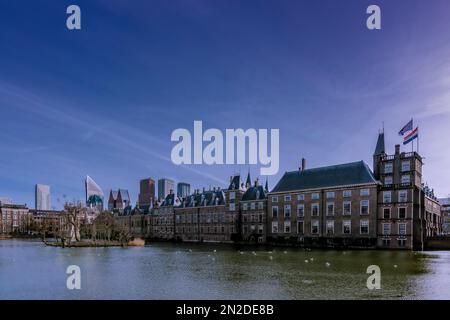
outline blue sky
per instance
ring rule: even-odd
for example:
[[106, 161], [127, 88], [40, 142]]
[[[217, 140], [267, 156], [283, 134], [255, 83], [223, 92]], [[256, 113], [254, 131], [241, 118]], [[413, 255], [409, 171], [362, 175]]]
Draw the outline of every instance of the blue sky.
[[[50, 184], [52, 189], [52, 205], [59, 207], [58, 198], [84, 199], [83, 180], [87, 173], [107, 192], [112, 188], [128, 188], [134, 202], [137, 198], [139, 179], [167, 177], [192, 183], [193, 187], [225, 186], [231, 174], [238, 171], [245, 175], [249, 166], [174, 166], [170, 160], [172, 130], [178, 128], [192, 129], [194, 120], [202, 120], [205, 128], [280, 128], [280, 172], [268, 179], [271, 188], [285, 171], [296, 170], [302, 156], [306, 158], [308, 167], [312, 167], [363, 160], [370, 165], [378, 131], [384, 120], [388, 152], [393, 153], [395, 143], [401, 142], [397, 132], [412, 116], [420, 126], [420, 153], [425, 157], [424, 178], [441, 197], [450, 194], [449, 145], [450, 125], [450, 1], [356, 1], [228, 1], [128, 1], [107, 0], [101, 1], [0, 1], [0, 105], [1, 119], [0, 196], [12, 197], [15, 202], [33, 204], [33, 187], [35, 183]], [[366, 7], [377, 3], [382, 9], [382, 31], [369, 31], [366, 27]], [[82, 31], [69, 31], [66, 27], [66, 7], [78, 3], [82, 12]], [[250, 166], [253, 179], [259, 172], [259, 166]]]

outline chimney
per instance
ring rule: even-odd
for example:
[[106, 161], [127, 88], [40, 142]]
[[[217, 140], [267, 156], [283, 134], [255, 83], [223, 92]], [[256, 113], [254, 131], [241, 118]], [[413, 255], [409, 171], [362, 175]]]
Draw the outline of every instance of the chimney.
[[400, 153], [400, 146], [401, 145], [397, 144], [395, 146], [395, 155], [399, 155]]
[[306, 169], [306, 162], [305, 158], [302, 158], [301, 162], [301, 166], [300, 166], [299, 170], [302, 171]]

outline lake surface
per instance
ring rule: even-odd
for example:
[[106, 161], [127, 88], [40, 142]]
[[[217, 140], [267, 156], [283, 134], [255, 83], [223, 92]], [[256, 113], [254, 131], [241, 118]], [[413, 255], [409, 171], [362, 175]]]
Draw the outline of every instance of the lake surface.
[[[116, 248], [64, 248], [46, 247], [40, 241], [17, 240], [0, 240], [0, 299], [450, 299], [450, 252], [427, 252], [423, 253], [384, 251], [324, 251], [318, 250], [306, 251], [302, 249], [239, 247], [222, 245], [155, 243], [144, 247]], [[66, 286], [66, 268], [70, 265], [78, 265], [81, 269], [81, 290], [68, 290]], [[369, 275], [365, 271], [369, 265], [378, 265], [381, 269], [381, 290], [368, 290], [365, 284]]]

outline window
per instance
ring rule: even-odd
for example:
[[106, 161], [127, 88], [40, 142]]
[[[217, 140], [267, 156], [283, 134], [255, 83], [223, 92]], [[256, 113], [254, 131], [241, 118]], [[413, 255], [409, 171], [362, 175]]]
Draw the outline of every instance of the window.
[[382, 234], [385, 235], [390, 235], [391, 233], [391, 224], [389, 223], [383, 223], [382, 226], [383, 226], [382, 230]]
[[284, 224], [284, 233], [290, 233], [291, 231], [291, 222], [289, 221], [285, 221]]
[[369, 213], [369, 200], [362, 200], [360, 203], [360, 214], [363, 215], [368, 215]]
[[272, 221], [272, 233], [278, 233], [278, 222], [274, 221], [273, 223]]
[[399, 210], [398, 213], [398, 218], [401, 219], [406, 219], [406, 207], [401, 207], [397, 210]]
[[390, 219], [391, 217], [391, 209], [389, 208], [384, 208], [383, 211], [383, 219]]
[[258, 202], [258, 209], [261, 210], [264, 208], [264, 203], [262, 202]]
[[298, 221], [297, 224], [297, 233], [302, 234], [304, 233], [304, 222], [302, 221]]
[[311, 206], [311, 215], [314, 216], [318, 216], [319, 214], [319, 204], [317, 203], [313, 203]]
[[253, 210], [255, 210], [255, 207], [256, 205], [253, 201], [250, 205], [250, 209]]
[[406, 235], [406, 223], [399, 223], [398, 226], [398, 231], [399, 235]]
[[401, 179], [401, 183], [404, 184], [409, 184], [411, 183], [411, 179], [410, 175], [402, 175]]
[[370, 194], [370, 190], [368, 189], [361, 189], [360, 192], [360, 196], [369, 196]]
[[304, 217], [304, 204], [299, 204], [298, 207], [298, 217]]
[[402, 161], [402, 172], [405, 172], [410, 171], [411, 167], [410, 169], [410, 162], [409, 160], [407, 161]]
[[406, 239], [398, 239], [398, 246], [401, 247], [405, 247], [406, 245]]
[[230, 203], [229, 208], [230, 211], [235, 211], [235, 203]]
[[287, 202], [291, 201], [291, 196], [289, 195], [285, 195], [284, 197], [284, 201]]
[[351, 215], [351, 202], [349, 201], [344, 201], [343, 204], [343, 215]]
[[383, 203], [391, 203], [391, 191], [384, 191], [383, 194]]
[[335, 197], [335, 192], [327, 192], [326, 195], [327, 199], [334, 199]]
[[334, 233], [334, 221], [332, 220], [330, 220], [326, 222], [326, 234], [329, 235], [333, 235]]
[[385, 176], [384, 181], [384, 185], [392, 185], [393, 183], [393, 177], [391, 176]]
[[285, 205], [284, 208], [284, 214], [285, 218], [289, 218], [291, 215], [291, 205]]
[[391, 242], [391, 240], [389, 239], [383, 239], [382, 243], [383, 241], [383, 246], [388, 247], [390, 246]]
[[407, 191], [405, 190], [401, 190], [400, 192], [399, 190], [398, 197], [398, 201], [401, 202], [407, 202]]
[[343, 234], [351, 234], [351, 220], [344, 220], [343, 223]]
[[330, 202], [328, 203], [327, 204], [327, 216], [333, 216], [334, 214], [334, 203]]
[[273, 218], [277, 218], [278, 216], [278, 206], [272, 206], [272, 216]]
[[318, 200], [320, 197], [319, 193], [312, 193], [311, 195], [311, 199], [314, 200]]
[[311, 224], [311, 233], [314, 234], [318, 234], [319, 232], [319, 221], [317, 220], [313, 220]]
[[298, 194], [297, 196], [297, 200], [300, 201], [304, 201], [304, 194]]
[[235, 198], [235, 192], [230, 192], [229, 197], [230, 200], [234, 200]]
[[390, 163], [385, 163], [384, 167], [384, 171], [385, 175], [387, 173], [392, 173], [393, 171], [393, 163], [389, 162]]
[[263, 233], [263, 225], [258, 225], [258, 233], [261, 234]]
[[243, 209], [244, 211], [248, 210], [248, 204], [246, 203], [243, 204]]
[[352, 191], [350, 190], [344, 190], [343, 192], [343, 196], [344, 198], [348, 198], [352, 196]]
[[277, 196], [273, 196], [272, 198], [272, 202], [278, 202], [278, 197]]
[[360, 223], [360, 234], [368, 234], [369, 232], [369, 221], [367, 220], [361, 220]]

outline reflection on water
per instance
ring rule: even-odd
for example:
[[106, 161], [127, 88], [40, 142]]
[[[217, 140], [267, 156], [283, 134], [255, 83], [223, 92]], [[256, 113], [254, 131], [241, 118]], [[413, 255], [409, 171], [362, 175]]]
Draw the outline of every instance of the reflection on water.
[[[212, 245], [157, 243], [141, 248], [61, 248], [47, 247], [36, 241], [5, 240], [0, 242], [0, 299], [450, 299], [450, 252], [429, 252], [425, 253], [382, 251], [308, 251], [290, 248], [264, 248]], [[80, 265], [82, 276], [82, 289], [69, 291], [66, 287], [66, 268], [70, 265]], [[366, 270], [369, 265], [379, 265], [382, 273], [381, 281], [382, 289], [370, 291], [366, 286], [367, 277]]]

